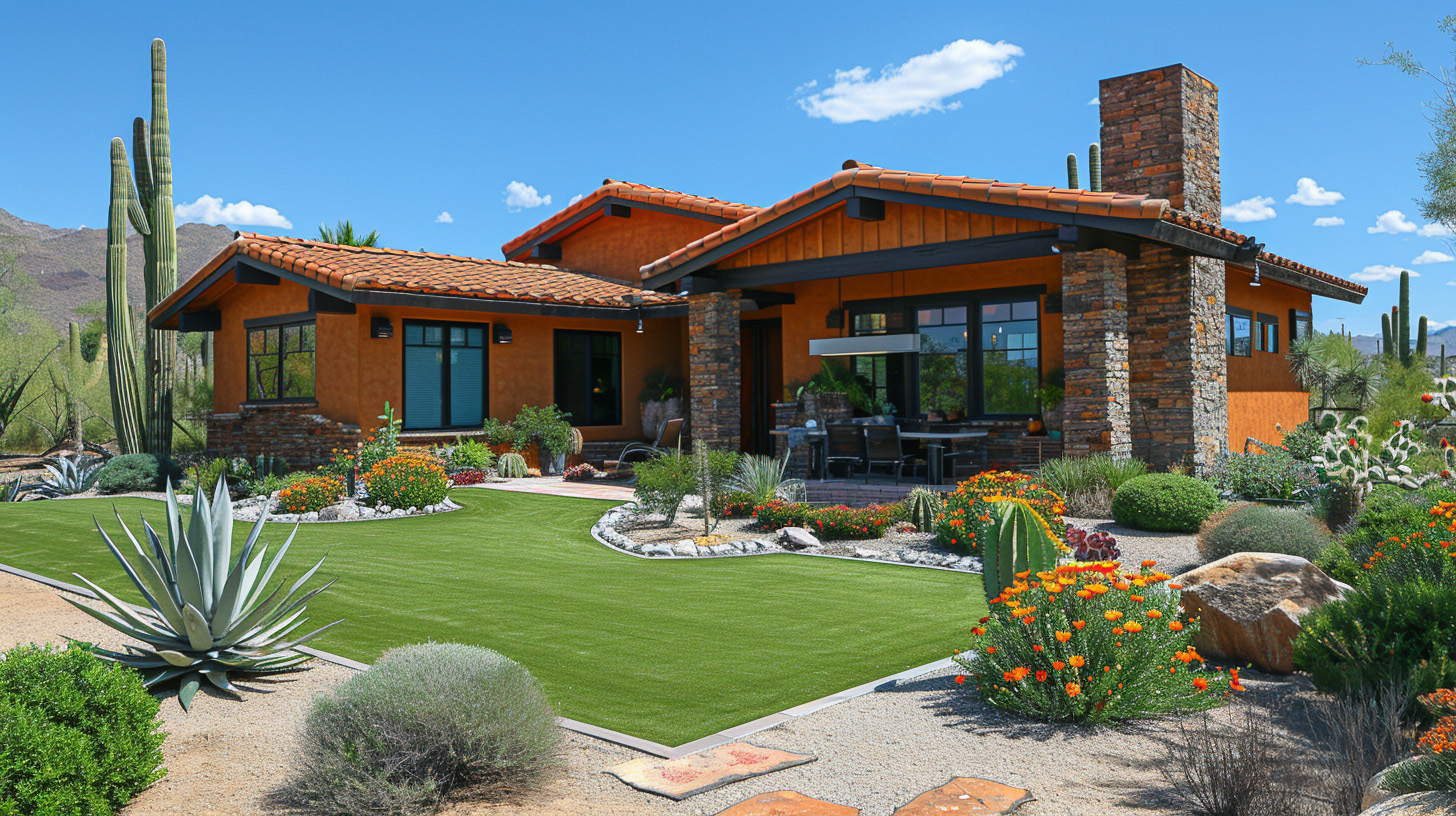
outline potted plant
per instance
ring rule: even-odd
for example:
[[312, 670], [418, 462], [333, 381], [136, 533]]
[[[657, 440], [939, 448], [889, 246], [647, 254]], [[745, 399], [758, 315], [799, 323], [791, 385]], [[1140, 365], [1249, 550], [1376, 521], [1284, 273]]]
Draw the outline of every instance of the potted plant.
[[555, 475], [564, 472], [567, 453], [572, 450], [573, 440], [572, 429], [568, 421], [570, 414], [561, 411], [555, 404], [537, 407], [524, 405], [510, 425], [514, 435], [516, 449], [522, 449], [534, 444], [538, 453], [538, 459], [546, 471]]
[[683, 418], [682, 389], [681, 378], [665, 370], [657, 370], [644, 377], [644, 386], [639, 395], [642, 430], [645, 438], [652, 440], [657, 439], [667, 421], [678, 418]]
[[1063, 427], [1063, 415], [1060, 407], [1065, 397], [1064, 384], [1064, 371], [1060, 367], [1048, 372], [1043, 384], [1037, 391], [1038, 402], [1041, 407], [1044, 428], [1050, 435], [1059, 436]]
[[867, 395], [863, 386], [847, 365], [825, 359], [820, 370], [798, 389], [797, 396], [803, 406], [803, 416], [816, 420], [821, 426], [835, 422], [848, 421], [854, 409], [866, 414], [873, 414], [875, 407]]

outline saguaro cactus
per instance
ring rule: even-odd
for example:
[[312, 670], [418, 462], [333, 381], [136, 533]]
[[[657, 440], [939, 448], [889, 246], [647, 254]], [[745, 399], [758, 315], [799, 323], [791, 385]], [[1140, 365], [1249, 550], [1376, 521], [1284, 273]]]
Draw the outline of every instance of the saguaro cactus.
[[[138, 116], [133, 126], [134, 186], [125, 179], [125, 149], [120, 139], [113, 139], [112, 221], [118, 213], [118, 194], [134, 229], [143, 236], [146, 307], [148, 312], [175, 289], [177, 281], [175, 214], [173, 210], [169, 123], [167, 104], [165, 43], [155, 38], [151, 46], [152, 90], [151, 123]], [[130, 346], [129, 313], [125, 288], [125, 225], [118, 221], [108, 226], [108, 335], [111, 346], [114, 416], [123, 451], [145, 450], [161, 457], [171, 453], [175, 376], [176, 340], [174, 333], [145, 327], [141, 362], [143, 386], [136, 399], [117, 394], [119, 378], [124, 392], [129, 378], [131, 391], [136, 392], [136, 372], [120, 376], [117, 371], [137, 364]], [[118, 189], [117, 154], [121, 156], [122, 187]], [[127, 347], [121, 347], [117, 334], [125, 334]], [[123, 434], [123, 426], [134, 432], [134, 440]], [[119, 253], [120, 264], [112, 264], [112, 255]], [[113, 227], [121, 233], [113, 241]]]
[[1385, 355], [1406, 365], [1424, 365], [1428, 346], [1428, 320], [1424, 315], [1419, 318], [1413, 352], [1410, 319], [1410, 294], [1409, 273], [1403, 271], [1400, 278], [1399, 304], [1392, 308], [1390, 315], [1382, 315], [1382, 336]]
[[1068, 189], [1080, 189], [1080, 183], [1077, 158], [1075, 153], [1068, 153], [1066, 159], [1067, 165]]
[[108, 215], [106, 277], [106, 311], [108, 362], [114, 423], [121, 453], [135, 453], [144, 451], [142, 417], [136, 372], [136, 359], [126, 288], [126, 269], [127, 263], [126, 226], [128, 208], [140, 210], [132, 192], [125, 145], [119, 137], [111, 142], [111, 201]]
[[[1100, 149], [1099, 143], [1091, 143], [1088, 148], [1089, 170], [1089, 191], [1102, 192], [1102, 179]], [[1068, 153], [1067, 158], [1068, 189], [1081, 189], [1077, 156], [1073, 153]]]

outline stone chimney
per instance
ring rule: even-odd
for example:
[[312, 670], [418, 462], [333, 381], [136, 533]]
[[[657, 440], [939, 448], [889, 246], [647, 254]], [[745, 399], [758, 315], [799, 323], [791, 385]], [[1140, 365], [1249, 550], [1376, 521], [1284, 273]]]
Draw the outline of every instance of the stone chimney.
[[1101, 80], [1099, 93], [1104, 190], [1170, 199], [1173, 206], [1215, 223], [1220, 223], [1221, 201], [1218, 89], [1213, 83], [1180, 64]]

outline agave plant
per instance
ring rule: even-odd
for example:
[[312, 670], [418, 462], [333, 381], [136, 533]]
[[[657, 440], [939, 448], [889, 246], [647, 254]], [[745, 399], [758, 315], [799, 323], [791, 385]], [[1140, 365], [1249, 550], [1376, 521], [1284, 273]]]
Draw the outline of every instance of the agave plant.
[[0, 481], [0, 503], [15, 502], [23, 501], [30, 493], [30, 487], [19, 478], [10, 480]]
[[232, 506], [225, 479], [219, 479], [211, 504], [199, 489], [186, 526], [170, 483], [167, 488], [167, 542], [144, 520], [146, 547], [142, 546], [123, 521], [121, 526], [137, 555], [129, 560], [97, 523], [101, 536], [151, 609], [131, 606], [80, 575], [75, 575], [112, 609], [108, 613], [67, 598], [82, 611], [144, 644], [139, 646], [128, 644], [122, 652], [93, 647], [97, 656], [138, 669], [147, 688], [180, 677], [179, 702], [187, 710], [203, 678], [224, 691], [236, 691], [227, 676], [233, 672], [264, 674], [294, 670], [312, 657], [295, 649], [336, 624], [339, 620], [293, 640], [286, 639], [308, 619], [302, 617], [307, 602], [334, 582], [298, 595], [322, 564], [323, 558], [285, 591], [283, 581], [270, 592], [267, 586], [292, 543], [297, 527], [264, 567], [268, 545], [257, 546], [267, 512], [254, 525], [236, 560], [232, 556]]
[[96, 483], [104, 463], [101, 456], [88, 457], [57, 457], [48, 460], [42, 465], [49, 475], [38, 485], [38, 491], [48, 496], [73, 495], [87, 491]]
[[787, 454], [782, 460], [767, 456], [746, 455], [740, 457], [737, 469], [730, 483], [732, 489], [749, 494], [756, 503], [765, 503], [777, 498], [789, 501], [803, 501], [805, 488], [803, 480], [784, 478], [788, 460]]

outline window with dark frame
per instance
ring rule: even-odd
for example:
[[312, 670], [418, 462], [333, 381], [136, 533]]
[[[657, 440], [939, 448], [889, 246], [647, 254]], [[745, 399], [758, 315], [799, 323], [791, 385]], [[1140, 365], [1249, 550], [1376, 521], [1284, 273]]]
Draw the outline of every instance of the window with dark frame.
[[611, 332], [557, 329], [554, 334], [554, 386], [555, 402], [559, 409], [570, 414], [570, 422], [576, 426], [622, 425], [622, 376], [621, 333]]
[[1269, 353], [1279, 353], [1279, 319], [1275, 316], [1261, 313], [1257, 315], [1258, 320], [1259, 334], [1258, 350]]
[[1038, 300], [1033, 299], [980, 304], [981, 341], [980, 345], [982, 413], [988, 415], [1010, 415], [1035, 414], [1041, 411], [1036, 394], [1040, 384]]
[[1228, 307], [1226, 314], [1226, 352], [1228, 356], [1252, 357], [1253, 343], [1253, 320], [1250, 312], [1232, 307]]
[[404, 380], [403, 427], [408, 430], [479, 427], [488, 413], [487, 372], [489, 324], [404, 321]]
[[247, 393], [249, 402], [311, 401], [315, 395], [315, 326], [313, 321], [247, 328]]
[[1312, 322], [1312, 312], [1304, 310], [1290, 309], [1290, 336], [1291, 342], [1296, 342], [1308, 337], [1313, 333]]

